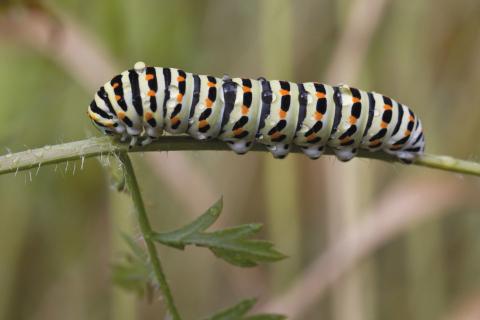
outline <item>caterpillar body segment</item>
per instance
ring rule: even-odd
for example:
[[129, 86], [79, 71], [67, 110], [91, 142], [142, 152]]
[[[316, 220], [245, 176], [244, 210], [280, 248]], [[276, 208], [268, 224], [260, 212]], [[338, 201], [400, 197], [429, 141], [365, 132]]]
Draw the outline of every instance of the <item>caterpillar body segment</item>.
[[133, 69], [122, 72], [99, 89], [88, 109], [88, 115], [99, 129], [106, 134], [118, 135], [134, 144], [140, 139], [144, 145], [158, 138], [166, 131], [171, 134], [187, 134], [199, 140], [219, 139], [226, 142], [235, 153], [244, 154], [256, 143], [265, 144], [275, 158], [283, 158], [288, 154], [293, 144], [299, 146], [307, 156], [313, 159], [320, 157], [326, 147], [332, 148], [339, 160], [347, 161], [354, 157], [360, 148], [372, 151], [382, 151], [409, 162], [424, 152], [425, 145], [421, 122], [412, 110], [390, 98], [374, 92], [366, 92], [346, 85], [332, 86], [315, 82], [297, 83], [276, 80], [218, 77], [194, 74], [173, 68], [148, 67], [142, 62], [137, 62]]

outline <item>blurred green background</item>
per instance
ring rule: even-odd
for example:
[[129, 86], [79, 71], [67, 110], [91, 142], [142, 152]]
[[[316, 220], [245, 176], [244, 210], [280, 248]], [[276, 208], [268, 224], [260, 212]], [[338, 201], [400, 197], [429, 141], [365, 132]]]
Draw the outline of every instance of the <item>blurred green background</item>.
[[[99, 135], [84, 114], [96, 88], [140, 59], [150, 65], [178, 67], [196, 73], [282, 79], [303, 82], [347, 83], [365, 89], [385, 93], [412, 107], [421, 118], [426, 132], [427, 152], [479, 161], [480, 148], [478, 129], [480, 125], [480, 3], [476, 0], [348, 0], [176, 1], [122, 0], [53, 0], [49, 1], [0, 1], [0, 154]], [[188, 222], [223, 195], [225, 206], [220, 226], [260, 221], [265, 224], [263, 235], [289, 256], [288, 260], [244, 271], [218, 260], [207, 250], [188, 248], [185, 252], [159, 248], [178, 306], [186, 319], [198, 319], [247, 297], [258, 297], [261, 305], [273, 306], [278, 296], [291, 293], [292, 285], [305, 278], [307, 270], [318, 270], [303, 298], [289, 299], [284, 312], [296, 319], [480, 319], [480, 179], [422, 168], [362, 159], [341, 163], [328, 156], [312, 162], [301, 155], [291, 155], [284, 161], [275, 161], [267, 154], [235, 155], [229, 152], [176, 152], [133, 155], [149, 213], [157, 230], [169, 230]], [[139, 239], [130, 201], [110, 188], [106, 157], [0, 176], [0, 319], [163, 319], [164, 309], [160, 300], [147, 302], [111, 285], [111, 265], [120, 259], [126, 248], [119, 235], [124, 231]], [[334, 247], [351, 234], [353, 246]], [[374, 246], [368, 240], [378, 236]]]

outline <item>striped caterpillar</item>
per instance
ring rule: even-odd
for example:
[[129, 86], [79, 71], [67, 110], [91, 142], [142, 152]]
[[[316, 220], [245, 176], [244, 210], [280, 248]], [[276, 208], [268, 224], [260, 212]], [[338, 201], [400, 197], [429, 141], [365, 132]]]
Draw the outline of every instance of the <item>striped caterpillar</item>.
[[145, 145], [160, 137], [164, 130], [172, 134], [188, 134], [198, 140], [218, 139], [226, 142], [238, 154], [245, 154], [255, 141], [266, 145], [275, 158], [283, 158], [288, 154], [293, 144], [299, 146], [307, 156], [313, 159], [320, 157], [327, 145], [332, 149], [339, 160], [347, 161], [354, 157], [360, 148], [372, 151], [382, 151], [397, 157], [405, 162], [410, 162], [424, 151], [424, 139], [421, 122], [409, 108], [381, 94], [364, 91], [344, 85], [332, 86], [313, 82], [297, 83], [276, 80], [235, 78], [198, 75], [172, 68], [147, 67], [143, 62], [137, 62], [133, 69], [122, 72], [99, 89], [88, 109], [88, 116], [104, 134], [121, 136], [122, 141], [130, 140], [132, 146], [138, 143], [138, 138]]

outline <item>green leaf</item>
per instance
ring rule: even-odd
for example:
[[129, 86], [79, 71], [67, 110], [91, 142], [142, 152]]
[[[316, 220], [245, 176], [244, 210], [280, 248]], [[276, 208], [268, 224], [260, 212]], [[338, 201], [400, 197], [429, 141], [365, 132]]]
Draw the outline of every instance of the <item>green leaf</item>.
[[148, 295], [154, 290], [155, 284], [152, 276], [153, 274], [152, 266], [149, 262], [147, 253], [130, 237], [124, 234], [122, 236], [129, 246], [130, 252], [126, 253], [122, 262], [112, 265], [112, 279], [115, 284], [127, 290], [134, 292], [140, 296]]
[[223, 259], [231, 264], [242, 267], [252, 267], [264, 262], [271, 262], [283, 259], [286, 256], [275, 250], [272, 243], [263, 240], [251, 239], [247, 239], [260, 231], [262, 224], [247, 224], [212, 232], [204, 231], [213, 224], [218, 218], [222, 209], [222, 200], [220, 200], [193, 222], [182, 228], [171, 232], [159, 233], [154, 233], [151, 238], [160, 243], [179, 249], [184, 249], [185, 246], [192, 245], [208, 248], [218, 257]]
[[233, 320], [242, 319], [243, 316], [255, 305], [256, 301], [256, 299], [248, 299], [242, 301], [234, 306], [219, 312], [214, 315], [206, 320]]
[[250, 224], [242, 225], [217, 231], [213, 232], [212, 234], [225, 239], [232, 239], [242, 237], [248, 237], [253, 235], [261, 230], [262, 226], [262, 224], [255, 223], [257, 224]]
[[245, 320], [282, 320], [287, 319], [287, 317], [283, 315], [269, 314], [264, 314], [260, 315], [256, 315], [242, 319]]
[[223, 208], [223, 198], [221, 198], [204, 213], [194, 221], [178, 230], [166, 233], [157, 233], [154, 237], [161, 237], [162, 241], [158, 240], [162, 243], [179, 249], [183, 249], [185, 245], [181, 243], [184, 238], [192, 234], [206, 230], [209, 227], [218, 219]]
[[210, 317], [204, 320], [279, 320], [286, 319], [286, 317], [281, 315], [265, 314], [256, 315], [245, 317], [246, 314], [252, 309], [256, 302], [256, 299], [247, 299], [242, 301], [234, 306], [227, 309], [221, 311]]

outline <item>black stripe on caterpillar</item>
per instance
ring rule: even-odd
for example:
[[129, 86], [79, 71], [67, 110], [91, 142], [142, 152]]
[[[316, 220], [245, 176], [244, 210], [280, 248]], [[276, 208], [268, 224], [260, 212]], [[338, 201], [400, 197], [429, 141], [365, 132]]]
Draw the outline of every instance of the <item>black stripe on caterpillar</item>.
[[390, 98], [374, 92], [367, 92], [344, 85], [332, 86], [314, 82], [298, 83], [274, 80], [237, 78], [197, 75], [173, 68], [148, 67], [142, 62], [137, 62], [133, 69], [122, 72], [99, 89], [88, 109], [88, 114], [96, 126], [105, 134], [121, 136], [122, 141], [130, 140], [132, 146], [140, 139], [142, 144], [147, 144], [158, 138], [166, 131], [172, 134], [188, 134], [198, 140], [218, 139], [227, 142], [233, 151], [239, 154], [247, 153], [254, 142], [265, 144], [275, 158], [283, 158], [288, 154], [292, 144], [298, 145], [309, 158], [317, 159], [327, 147], [332, 148], [339, 160], [347, 161], [354, 157], [360, 148], [372, 151], [382, 151], [395, 156], [408, 163], [424, 152], [425, 145], [421, 122], [412, 110]]

